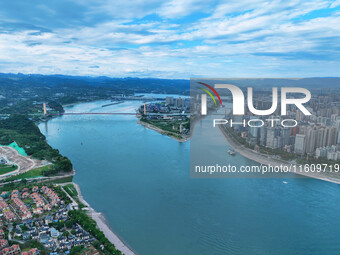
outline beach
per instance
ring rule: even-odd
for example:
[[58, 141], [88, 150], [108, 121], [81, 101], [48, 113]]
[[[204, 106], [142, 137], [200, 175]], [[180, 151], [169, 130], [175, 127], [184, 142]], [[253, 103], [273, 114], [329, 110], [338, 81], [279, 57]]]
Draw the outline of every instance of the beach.
[[81, 191], [79, 185], [73, 182], [73, 184], [75, 187], [78, 193], [78, 197], [79, 201], [88, 207], [88, 213], [90, 217], [96, 221], [97, 225], [97, 226], [104, 234], [109, 241], [114, 245], [116, 249], [120, 250], [123, 254], [128, 255], [136, 255], [137, 253], [135, 252], [123, 242], [119, 236], [115, 233], [113, 231], [109, 226], [105, 218], [102, 213], [97, 212], [91, 207], [87, 201], [85, 201], [81, 193]]
[[[266, 165], [279, 166], [281, 165], [289, 167], [292, 163], [270, 157], [269, 155], [265, 155], [248, 148], [242, 145], [232, 137], [226, 129], [220, 125], [218, 125], [221, 132], [229, 144], [235, 151], [245, 157], [258, 163]], [[330, 173], [304, 172], [297, 171], [292, 173], [300, 175], [311, 178], [313, 178], [334, 183], [340, 184], [340, 177], [339, 173]]]
[[179, 142], [185, 142], [189, 140], [191, 138], [189, 137], [182, 138], [180, 139], [178, 138], [169, 134], [169, 132], [163, 130], [155, 126], [148, 123], [147, 123], [140, 121], [135, 122], [139, 124], [140, 124], [147, 128], [155, 131], [163, 135], [166, 135], [175, 140]]

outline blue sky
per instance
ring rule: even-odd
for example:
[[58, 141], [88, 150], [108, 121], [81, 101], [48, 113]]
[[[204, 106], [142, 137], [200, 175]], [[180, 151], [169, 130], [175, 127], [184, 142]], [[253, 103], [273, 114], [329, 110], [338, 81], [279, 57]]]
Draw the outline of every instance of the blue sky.
[[339, 76], [340, 64], [340, 0], [288, 1], [230, 0], [226, 1], [178, 0], [165, 1], [145, 0], [128, 1], [124, 0], [29, 0], [0, 1], [0, 72], [81, 75], [104, 75], [114, 77], [149, 77], [172, 78], [209, 77], [298, 77]]

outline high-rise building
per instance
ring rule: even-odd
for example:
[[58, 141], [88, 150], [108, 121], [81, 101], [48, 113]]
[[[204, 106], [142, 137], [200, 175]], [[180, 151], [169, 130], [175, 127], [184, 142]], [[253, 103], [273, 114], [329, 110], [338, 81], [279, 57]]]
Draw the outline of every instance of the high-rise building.
[[277, 136], [278, 132], [276, 128], [274, 127], [270, 127], [268, 128], [267, 128], [266, 145], [266, 147], [274, 149], [278, 148], [277, 147], [277, 139], [275, 139]]
[[260, 145], [264, 146], [266, 145], [267, 131], [267, 127], [261, 127], [260, 130]]
[[324, 139], [325, 146], [331, 146], [337, 143], [337, 131], [336, 127], [332, 126], [333, 127], [327, 127], [325, 128]]
[[[259, 134], [259, 129], [261, 128], [257, 127], [249, 127], [248, 133], [252, 136], [250, 137], [257, 138], [258, 138]], [[258, 122], [253, 122], [252, 125], [260, 125], [260, 123]], [[250, 119], [258, 119], [257, 117], [251, 116], [250, 115]]]
[[306, 153], [314, 153], [316, 148], [317, 134], [318, 132], [317, 127], [308, 127], [307, 130], [306, 137], [305, 135], [306, 141]]
[[175, 105], [178, 107], [184, 107], [184, 98], [178, 97], [180, 98], [175, 99]]
[[306, 136], [301, 134], [297, 134], [295, 140], [295, 144], [294, 149], [295, 153], [303, 155], [306, 153]]
[[173, 105], [174, 103], [174, 98], [172, 97], [166, 97], [166, 105]]

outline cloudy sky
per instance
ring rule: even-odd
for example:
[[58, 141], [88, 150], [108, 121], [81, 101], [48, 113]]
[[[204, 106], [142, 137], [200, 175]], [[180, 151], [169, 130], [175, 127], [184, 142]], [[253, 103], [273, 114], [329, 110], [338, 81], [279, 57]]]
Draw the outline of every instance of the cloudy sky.
[[319, 0], [307, 1], [295, 0], [271, 1], [249, 0], [208, 1], [196, 0], [132, 0], [12, 0], [0, 2], [0, 72], [81, 75], [104, 75], [114, 77], [150, 77], [173, 78], [208, 77], [298, 77], [339, 76], [340, 70], [340, 0]]

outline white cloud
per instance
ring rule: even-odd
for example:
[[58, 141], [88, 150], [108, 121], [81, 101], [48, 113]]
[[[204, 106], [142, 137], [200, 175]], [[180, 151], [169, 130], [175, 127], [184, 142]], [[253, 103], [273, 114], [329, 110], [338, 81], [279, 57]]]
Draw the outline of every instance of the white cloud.
[[210, 6], [209, 1], [193, 0], [185, 0], [187, 1], [179, 0], [170, 0], [172, 1], [164, 2], [163, 5], [157, 11], [158, 14], [163, 17], [168, 18], [179, 18], [190, 14], [199, 10], [200, 11], [207, 12], [210, 10]]
[[[336, 2], [318, 0], [311, 2], [297, 0], [291, 1], [277, 1], [265, 2], [257, 0], [233, 1], [212, 6], [195, 0], [183, 1], [172, 0], [162, 3], [158, 1], [136, 1], [132, 7], [126, 1], [96, 0], [83, 1], [77, 0], [82, 5], [90, 4], [86, 15], [107, 15], [113, 18], [90, 24], [79, 24], [75, 26], [53, 28], [51, 32], [42, 32], [38, 30], [15, 30], [0, 34], [0, 72], [46, 73], [59, 73], [79, 75], [93, 75], [126, 76], [130, 75], [181, 78], [188, 78], [192, 76], [255, 76], [337, 76], [340, 65], [338, 46], [340, 42], [340, 14], [334, 12], [326, 17], [305, 18], [304, 14], [321, 9], [335, 6]], [[204, 17], [182, 23], [177, 19], [197, 12], [205, 13]], [[139, 19], [151, 14], [158, 15], [161, 18]], [[38, 6], [39, 9], [53, 10], [47, 4]]]
[[335, 0], [330, 6], [330, 8], [335, 8], [339, 6], [340, 6], [340, 0]]

